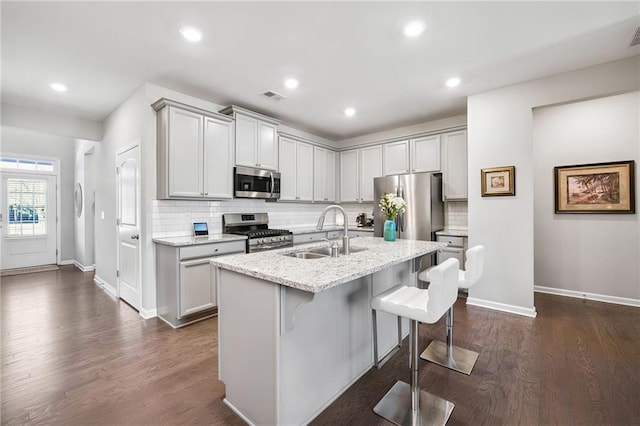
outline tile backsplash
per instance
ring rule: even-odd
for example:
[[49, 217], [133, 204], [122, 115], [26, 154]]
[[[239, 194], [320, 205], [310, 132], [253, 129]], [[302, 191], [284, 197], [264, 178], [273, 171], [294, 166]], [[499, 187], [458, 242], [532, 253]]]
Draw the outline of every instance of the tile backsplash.
[[[222, 233], [222, 215], [226, 213], [258, 213], [267, 212], [269, 216], [269, 227], [286, 229], [294, 227], [315, 226], [322, 211], [327, 204], [311, 204], [276, 202], [267, 202], [263, 200], [247, 199], [234, 199], [221, 201], [153, 200], [153, 237], [181, 236], [192, 234], [192, 222], [207, 222], [210, 233]], [[370, 218], [373, 204], [346, 204], [342, 206], [346, 211], [350, 224], [356, 225], [355, 219], [358, 213], [365, 212]], [[332, 211], [326, 216], [325, 225], [343, 224], [342, 216]]]
[[[222, 233], [222, 215], [226, 213], [256, 213], [267, 212], [269, 216], [269, 227], [274, 228], [290, 229], [296, 227], [307, 227], [315, 226], [320, 215], [326, 204], [312, 204], [277, 202], [267, 202], [263, 200], [249, 199], [234, 199], [221, 201], [153, 200], [153, 237], [162, 237], [191, 235], [193, 222], [208, 222], [209, 233]], [[445, 226], [450, 229], [467, 229], [467, 202], [445, 202]], [[355, 226], [355, 218], [360, 213], [366, 213], [367, 217], [371, 217], [374, 206], [370, 203], [341, 205], [347, 212], [349, 224]], [[326, 226], [343, 224], [342, 216], [332, 211], [327, 216], [325, 222]]]
[[468, 205], [467, 201], [451, 201], [449, 202], [445, 202], [445, 227], [449, 229], [453, 229], [468, 230]]

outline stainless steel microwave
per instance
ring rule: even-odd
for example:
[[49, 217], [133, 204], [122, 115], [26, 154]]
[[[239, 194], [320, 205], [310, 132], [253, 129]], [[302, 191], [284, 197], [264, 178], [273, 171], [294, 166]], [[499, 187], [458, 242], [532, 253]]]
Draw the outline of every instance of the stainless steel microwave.
[[238, 166], [235, 168], [234, 177], [234, 193], [236, 198], [249, 198], [276, 199], [280, 198], [280, 188], [281, 174], [275, 171]]

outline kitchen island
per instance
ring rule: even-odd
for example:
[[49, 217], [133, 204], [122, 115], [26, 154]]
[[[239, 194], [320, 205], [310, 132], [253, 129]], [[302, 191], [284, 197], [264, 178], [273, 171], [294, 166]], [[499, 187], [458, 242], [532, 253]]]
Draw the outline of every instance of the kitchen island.
[[[294, 253], [328, 246], [327, 242], [251, 254], [226, 256], [210, 260], [216, 268], [219, 302], [219, 376], [226, 386], [225, 403], [251, 425], [296, 425], [308, 423], [373, 366], [373, 327], [369, 303], [372, 297], [397, 284], [415, 285], [421, 259], [428, 257], [444, 244], [432, 242], [401, 240], [386, 243], [382, 238], [367, 237], [353, 240], [351, 246], [353, 253], [347, 256], [306, 259], [290, 256]], [[393, 350], [397, 342], [397, 322], [395, 317], [379, 313], [377, 328], [380, 357]], [[409, 328], [404, 324], [403, 335]]]

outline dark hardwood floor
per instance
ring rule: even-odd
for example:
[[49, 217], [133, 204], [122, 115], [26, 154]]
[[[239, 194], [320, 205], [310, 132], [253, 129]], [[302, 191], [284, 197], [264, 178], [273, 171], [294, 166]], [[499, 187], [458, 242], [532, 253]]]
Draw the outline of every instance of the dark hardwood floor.
[[[176, 331], [158, 319], [144, 320], [125, 303], [115, 300], [93, 284], [91, 273], [83, 273], [72, 267], [64, 267], [57, 271], [2, 277], [2, 347], [1, 424], [101, 425], [106, 424], [159, 424], [238, 425], [244, 423], [223, 403], [224, 385], [217, 380], [217, 319], [210, 319]], [[540, 294], [534, 296], [538, 317], [534, 319], [468, 306], [459, 300], [455, 308], [455, 343], [481, 353], [470, 377], [426, 362], [421, 363], [421, 387], [457, 404], [448, 425], [640, 425], [640, 309]], [[379, 370], [373, 369], [314, 420], [313, 425], [387, 425], [385, 421], [373, 413], [372, 408], [397, 379], [408, 381], [406, 346]], [[421, 325], [421, 349], [433, 339], [444, 339], [444, 319], [438, 325]]]

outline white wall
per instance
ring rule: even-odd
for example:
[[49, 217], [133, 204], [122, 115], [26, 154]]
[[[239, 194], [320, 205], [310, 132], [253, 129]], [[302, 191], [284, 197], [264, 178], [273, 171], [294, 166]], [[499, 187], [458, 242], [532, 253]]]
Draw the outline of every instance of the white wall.
[[[535, 220], [535, 252], [534, 281], [536, 285], [575, 292], [634, 299], [640, 304], [640, 279], [638, 266], [640, 257], [638, 229], [639, 225], [638, 214], [554, 214], [554, 178], [551, 170], [556, 166], [634, 160], [638, 165], [640, 146], [640, 91], [626, 94], [561, 105], [535, 109], [533, 116], [533, 129]], [[636, 173], [635, 187], [640, 189], [640, 174]]]
[[58, 216], [60, 220], [61, 235], [57, 236], [60, 240], [60, 249], [59, 262], [73, 261], [75, 254], [75, 243], [73, 194], [75, 162], [74, 153], [74, 140], [70, 138], [52, 135], [24, 129], [7, 126], [3, 124], [1, 130], [2, 144], [0, 148], [0, 152], [20, 155], [21, 154], [35, 157], [56, 158], [60, 159], [60, 204], [58, 208]]
[[[533, 138], [533, 108], [552, 104], [639, 90], [640, 57], [635, 57], [473, 95], [468, 98], [468, 153], [469, 197], [468, 201], [470, 246], [477, 244], [485, 244], [486, 250], [484, 274], [480, 282], [470, 289], [468, 303], [534, 316], [536, 311], [533, 303], [534, 269], [534, 197]], [[480, 194], [480, 168], [509, 165], [516, 166], [516, 197], [482, 198]]]
[[93, 202], [95, 167], [94, 160], [95, 146], [96, 142], [83, 140], [76, 140], [75, 145], [75, 177], [74, 184], [79, 183], [82, 188], [82, 209], [80, 217], [74, 214], [75, 238], [75, 255], [76, 265], [83, 271], [91, 270], [93, 267], [94, 225]]
[[29, 129], [46, 134], [56, 135], [91, 140], [100, 140], [102, 136], [102, 123], [91, 120], [57, 114], [50, 112], [45, 112], [10, 104], [2, 104], [2, 121], [3, 125], [19, 128]]
[[[140, 88], [113, 112], [108, 117], [103, 124], [104, 134], [102, 142], [96, 146], [95, 155], [96, 172], [95, 187], [96, 194], [95, 205], [95, 267], [97, 280], [115, 292], [117, 285], [116, 271], [117, 267], [116, 200], [116, 176], [115, 169], [116, 151], [139, 141], [141, 148], [141, 173], [143, 197], [145, 189], [144, 184], [148, 180], [145, 173], [155, 172], [155, 144], [150, 146], [148, 132], [154, 121], [154, 114], [146, 99], [144, 88]], [[140, 311], [145, 317], [154, 315], [155, 303], [155, 276], [147, 277], [144, 267], [141, 271], [141, 304]], [[143, 262], [148, 261], [150, 240], [150, 231], [148, 241], [144, 240], [145, 233], [144, 228], [146, 222], [150, 222], [151, 202], [143, 198], [141, 208], [142, 226], [140, 243]]]

